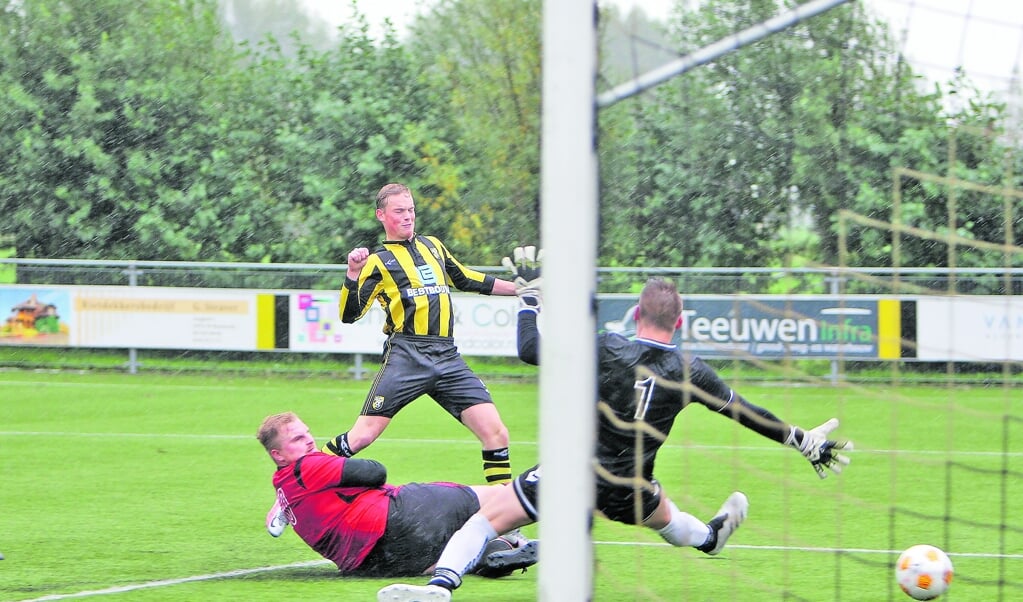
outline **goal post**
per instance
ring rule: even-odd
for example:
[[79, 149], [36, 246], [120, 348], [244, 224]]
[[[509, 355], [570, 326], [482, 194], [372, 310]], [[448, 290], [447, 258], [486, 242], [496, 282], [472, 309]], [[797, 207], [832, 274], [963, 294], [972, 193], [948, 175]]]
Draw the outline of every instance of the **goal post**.
[[541, 341], [539, 455], [545, 477], [539, 490], [541, 558], [556, 560], [540, 563], [538, 576], [539, 600], [554, 602], [588, 601], [592, 595], [593, 553], [589, 533], [593, 504], [594, 473], [592, 466], [595, 431], [594, 401], [596, 397], [595, 310], [598, 216], [595, 85], [597, 69], [596, 6], [594, 0], [544, 0], [543, 9], [541, 196], [541, 238], [544, 249], [544, 333]]

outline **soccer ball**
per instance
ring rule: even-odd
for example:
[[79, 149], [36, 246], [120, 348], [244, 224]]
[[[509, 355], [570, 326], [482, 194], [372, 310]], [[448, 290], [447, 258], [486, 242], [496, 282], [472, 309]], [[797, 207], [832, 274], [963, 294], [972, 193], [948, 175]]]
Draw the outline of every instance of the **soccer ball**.
[[895, 569], [896, 579], [899, 586], [906, 594], [917, 600], [932, 600], [940, 596], [947, 591], [953, 578], [954, 570], [952, 562], [942, 550], [934, 546], [925, 544], [918, 544], [907, 549], [899, 556]]

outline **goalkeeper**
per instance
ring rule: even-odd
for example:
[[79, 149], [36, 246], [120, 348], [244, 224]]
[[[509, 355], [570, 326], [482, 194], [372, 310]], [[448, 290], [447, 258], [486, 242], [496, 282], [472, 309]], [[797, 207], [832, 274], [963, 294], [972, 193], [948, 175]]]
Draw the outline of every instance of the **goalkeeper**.
[[[837, 450], [852, 449], [852, 442], [831, 440], [828, 436], [838, 425], [836, 418], [808, 431], [789, 424], [737, 394], [701, 359], [684, 354], [672, 341], [676, 330], [682, 326], [682, 300], [674, 284], [656, 277], [645, 284], [635, 311], [636, 335], [631, 339], [612, 333], [598, 335], [598, 392], [596, 509], [611, 520], [649, 527], [674, 546], [692, 547], [711, 556], [720, 553], [747, 515], [748, 501], [743, 492], [732, 492], [712, 519], [706, 523], [680, 510], [664, 493], [653, 474], [654, 460], [680, 412], [694, 402], [729, 418], [766, 437], [799, 450], [822, 479], [829, 469], [837, 473], [850, 461]], [[396, 584], [381, 589], [377, 601], [448, 600], [487, 543], [495, 534], [536, 522], [540, 466], [536, 466], [518, 476], [511, 485], [486, 502], [451, 539], [439, 559], [432, 579], [424, 586]], [[519, 312], [518, 337], [519, 357], [529, 363], [538, 363], [539, 335], [535, 322], [541, 310], [539, 267], [528, 262], [516, 262], [516, 279], [522, 304]], [[643, 432], [640, 461], [636, 463], [636, 430]]]

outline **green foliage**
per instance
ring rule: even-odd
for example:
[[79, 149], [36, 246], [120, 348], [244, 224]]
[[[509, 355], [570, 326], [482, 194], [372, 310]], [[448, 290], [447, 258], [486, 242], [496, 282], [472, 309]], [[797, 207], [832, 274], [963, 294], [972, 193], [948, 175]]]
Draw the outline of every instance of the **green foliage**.
[[129, 11], [117, 0], [76, 3], [42, 0], [0, 14], [5, 43], [0, 44], [2, 102], [8, 112], [0, 126], [0, 211], [7, 217], [3, 230], [13, 234], [23, 256], [62, 257], [150, 258], [171, 256], [182, 259], [197, 257], [193, 243], [176, 231], [195, 212], [177, 197], [191, 185], [194, 158], [204, 149], [195, 145], [195, 128], [204, 121], [200, 104], [210, 78], [230, 67], [231, 52], [222, 45], [209, 2], [202, 0], [171, 3], [153, 0], [136, 3]]
[[[15, 266], [8, 264], [0, 264], [0, 284], [12, 284], [16, 282], [16, 270]], [[6, 248], [0, 247], [0, 258], [7, 258], [14, 257], [17, 250], [13, 247]], [[4, 242], [2, 238], [0, 238], [0, 246]]]
[[464, 187], [457, 191], [458, 210], [448, 213], [451, 225], [447, 242], [457, 253], [472, 251], [476, 262], [489, 261], [495, 265], [511, 246], [539, 240], [539, 207], [540, 59], [541, 7], [540, 0], [518, 0], [498, 2], [487, 0], [441, 0], [414, 25], [411, 46], [440, 117], [435, 124], [457, 150]]
[[[951, 159], [958, 177], [988, 184], [999, 182], [1021, 158], [1006, 147], [992, 126], [1004, 122], [1005, 108], [968, 89], [966, 80], [958, 83], [960, 96], [980, 99], [947, 116], [941, 92], [920, 92], [918, 79], [904, 62], [893, 62], [894, 48], [886, 30], [859, 4], [851, 2], [671, 80], [622, 107], [613, 107], [601, 114], [603, 141], [601, 157], [604, 186], [602, 264], [629, 255], [657, 265], [718, 266], [785, 265], [790, 249], [783, 237], [807, 226], [819, 242], [805, 259], [820, 263], [838, 263], [837, 211], [845, 208], [881, 221], [893, 221], [892, 169], [900, 165], [933, 174], [946, 174]], [[746, 0], [720, 0], [701, 4], [699, 10], [682, 14], [673, 31], [684, 54], [774, 15], [777, 3]], [[1003, 198], [977, 192], [960, 203], [960, 227], [968, 237], [1004, 241]], [[903, 192], [903, 212], [923, 218], [912, 222], [917, 227], [940, 231], [947, 217], [948, 187], [915, 185]], [[849, 234], [850, 265], [885, 266], [892, 264], [891, 233], [859, 227]], [[948, 265], [933, 243], [916, 240], [903, 245], [902, 265]], [[965, 257], [971, 265], [998, 265], [1000, 258], [990, 254]], [[954, 138], [966, 136], [953, 158], [948, 152]], [[632, 119], [632, 129], [620, 123]]]
[[[541, 1], [440, 0], [416, 20], [406, 41], [391, 29], [375, 40], [361, 15], [329, 36], [292, 0], [258, 0], [242, 11], [234, 0], [155, 1], [35, 2], [3, 4], [0, 27], [0, 234], [10, 236], [25, 257], [340, 263], [352, 246], [372, 246], [381, 238], [371, 199], [387, 181], [406, 181], [417, 193], [420, 231], [440, 236], [467, 263], [494, 264], [515, 244], [539, 241]], [[601, 264], [609, 266], [785, 266], [794, 264], [1019, 266], [1023, 257], [893, 234], [888, 229], [838, 223], [838, 210], [971, 239], [1023, 245], [1017, 197], [1006, 192], [1023, 166], [1011, 141], [1007, 107], [976, 91], [965, 74], [928, 90], [896, 53], [889, 32], [859, 3], [849, 3], [725, 56], [599, 112]], [[602, 11], [601, 87], [618, 82], [656, 60], [636, 50], [643, 44], [686, 54], [778, 13], [776, 1], [716, 0], [674, 14], [666, 28], [611, 10]], [[948, 185], [946, 175], [975, 185]], [[893, 176], [899, 168], [926, 175]]]

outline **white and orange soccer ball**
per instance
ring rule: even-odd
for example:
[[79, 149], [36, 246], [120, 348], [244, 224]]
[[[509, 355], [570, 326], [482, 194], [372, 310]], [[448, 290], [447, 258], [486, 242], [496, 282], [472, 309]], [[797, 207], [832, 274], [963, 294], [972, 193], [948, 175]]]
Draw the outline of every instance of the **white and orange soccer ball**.
[[932, 600], [937, 598], [947, 591], [952, 581], [954, 573], [953, 564], [945, 552], [935, 546], [924, 544], [919, 544], [906, 549], [898, 558], [895, 569], [896, 579], [899, 586], [906, 594], [916, 600]]

